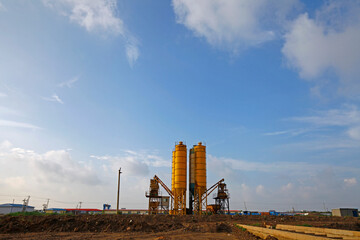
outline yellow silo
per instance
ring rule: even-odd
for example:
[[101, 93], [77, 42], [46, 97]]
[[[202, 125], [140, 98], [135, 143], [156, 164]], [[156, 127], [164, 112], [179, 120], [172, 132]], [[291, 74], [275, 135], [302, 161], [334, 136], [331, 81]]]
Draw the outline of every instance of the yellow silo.
[[184, 215], [186, 214], [186, 193], [187, 171], [187, 150], [186, 145], [184, 145], [180, 140], [179, 144], [175, 145], [174, 162], [174, 184], [174, 199], [173, 214]]
[[[206, 146], [202, 145], [201, 141], [200, 143], [199, 141], [198, 145], [194, 145], [193, 149], [195, 156], [195, 182], [194, 197], [193, 208], [194, 214], [202, 214], [203, 205], [202, 198], [204, 197], [206, 190], [207, 185], [206, 178]], [[207, 199], [205, 199], [205, 207], [207, 204]]]
[[195, 186], [198, 188], [202, 188], [206, 189], [206, 146], [202, 145], [201, 141], [200, 143], [199, 141], [198, 145], [194, 146], [195, 158]]
[[175, 151], [172, 151], [172, 179], [171, 186], [171, 190], [174, 191], [175, 183]]
[[186, 189], [186, 183], [187, 171], [186, 173], [187, 167], [187, 155], [186, 144], [185, 146], [182, 142], [178, 142], [180, 143], [175, 147], [175, 188], [178, 189]]

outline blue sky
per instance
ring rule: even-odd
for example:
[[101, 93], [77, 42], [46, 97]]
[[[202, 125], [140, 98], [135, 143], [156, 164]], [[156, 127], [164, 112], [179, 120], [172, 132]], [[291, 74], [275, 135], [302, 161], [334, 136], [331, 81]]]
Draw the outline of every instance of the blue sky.
[[115, 205], [117, 168], [123, 167], [121, 206], [129, 208], [147, 208], [144, 193], [148, 187], [150, 178], [156, 174], [170, 185], [171, 152], [176, 141], [185, 141], [189, 147], [201, 140], [206, 143], [208, 158], [208, 186], [224, 177], [231, 193], [231, 209], [244, 209], [244, 203], [252, 210], [323, 209], [324, 201], [327, 208], [344, 207], [359, 207], [360, 139], [359, 81], [360, 47], [360, 1], [240, 0], [192, 1], [188, 0], [158, 1], [129, 0], [109, 1], [62, 0], [50, 1], [0, 0], [0, 202], [20, 201], [27, 195], [33, 196], [29, 202], [39, 208], [50, 197], [50, 207], [75, 207], [80, 200], [84, 206], [101, 208], [103, 202]]

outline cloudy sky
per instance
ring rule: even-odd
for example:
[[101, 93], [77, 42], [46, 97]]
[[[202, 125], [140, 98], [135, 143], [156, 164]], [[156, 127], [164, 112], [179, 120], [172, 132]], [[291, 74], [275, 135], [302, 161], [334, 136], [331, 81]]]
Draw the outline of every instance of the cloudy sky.
[[147, 208], [147, 201], [144, 195], [151, 177], [156, 174], [169, 185], [171, 176], [171, 152], [176, 141], [185, 141], [188, 147], [202, 140], [207, 146], [208, 186], [224, 177], [231, 193], [231, 209], [244, 209], [244, 201], [249, 210], [321, 209], [340, 207], [360, 207], [360, 0], [333, 1], [329, 0], [158, 0], [37, 0], [0, 0], [0, 203], [18, 202], [30, 195], [30, 205], [40, 208], [49, 197], [51, 207], [74, 207], [81, 201], [83, 207], [101, 208], [103, 203], [116, 204], [117, 169], [122, 166], [121, 207], [132, 208]]

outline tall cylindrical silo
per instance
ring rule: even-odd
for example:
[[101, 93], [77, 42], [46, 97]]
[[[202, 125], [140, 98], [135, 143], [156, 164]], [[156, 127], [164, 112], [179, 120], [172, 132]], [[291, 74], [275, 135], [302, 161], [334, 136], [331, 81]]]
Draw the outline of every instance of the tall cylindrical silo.
[[173, 193], [175, 186], [175, 151], [172, 151], [172, 176], [171, 189]]
[[186, 195], [187, 173], [187, 150], [186, 145], [183, 144], [183, 142], [179, 142], [179, 144], [175, 145], [175, 154], [174, 152], [175, 158], [174, 157], [175, 163], [174, 174], [175, 178], [174, 183], [174, 204], [172, 213], [174, 214], [181, 215], [185, 215], [186, 213]]
[[201, 141], [200, 143], [199, 141], [198, 145], [194, 146], [195, 158], [195, 179], [196, 187], [199, 188], [206, 189], [206, 146], [202, 145]]
[[195, 188], [195, 154], [194, 149], [190, 149], [189, 154], [189, 210], [191, 214], [193, 211], [194, 192]]
[[[194, 153], [195, 167], [195, 184], [194, 195], [193, 208], [194, 214], [199, 214], [197, 215], [203, 214], [203, 197], [205, 196], [206, 192], [206, 146], [202, 145], [201, 141], [200, 143], [199, 141], [198, 145], [194, 145], [193, 149]], [[205, 205], [207, 205], [207, 200], [205, 197]]]
[[187, 166], [187, 154], [186, 145], [185, 145], [181, 142], [179, 142], [179, 144], [175, 146], [175, 189], [186, 189], [186, 182], [187, 172], [186, 174]]

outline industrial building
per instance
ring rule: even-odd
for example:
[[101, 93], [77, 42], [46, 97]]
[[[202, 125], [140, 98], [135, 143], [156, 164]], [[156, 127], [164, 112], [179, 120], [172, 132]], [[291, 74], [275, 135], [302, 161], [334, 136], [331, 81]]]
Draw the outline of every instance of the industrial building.
[[18, 212], [33, 212], [35, 207], [21, 204], [5, 203], [7, 204], [1, 204], [0, 207], [0, 214], [6, 214]]
[[332, 209], [332, 216], [339, 216], [343, 217], [347, 216], [354, 217], [359, 217], [359, 214], [358, 209], [348, 208], [340, 208], [338, 209]]
[[79, 209], [80, 208], [75, 208], [73, 209], [65, 209], [66, 211], [66, 213], [79, 214], [98, 214], [102, 213], [102, 210], [98, 209], [87, 209], [83, 208]]
[[[156, 175], [150, 181], [149, 191], [144, 194], [149, 200], [148, 214], [156, 214], [160, 211], [174, 215], [194, 214], [199, 215], [203, 214], [209, 211], [207, 199], [210, 194], [216, 189], [218, 189], [218, 194], [214, 197], [215, 203], [210, 210], [211, 213], [230, 213], [229, 208], [229, 200], [230, 196], [223, 178], [207, 190], [206, 148], [207, 147], [200, 142], [189, 150], [189, 207], [186, 206], [187, 186], [187, 147], [184, 143], [180, 141], [175, 146], [172, 156], [171, 183], [171, 189]], [[164, 188], [169, 195], [169, 197], [159, 195], [159, 184]], [[170, 199], [170, 205], [169, 207], [167, 200]]]
[[44, 213], [49, 213], [49, 214], [53, 213], [62, 214], [66, 213], [66, 209], [60, 208], [48, 208], [44, 210], [46, 212]]

